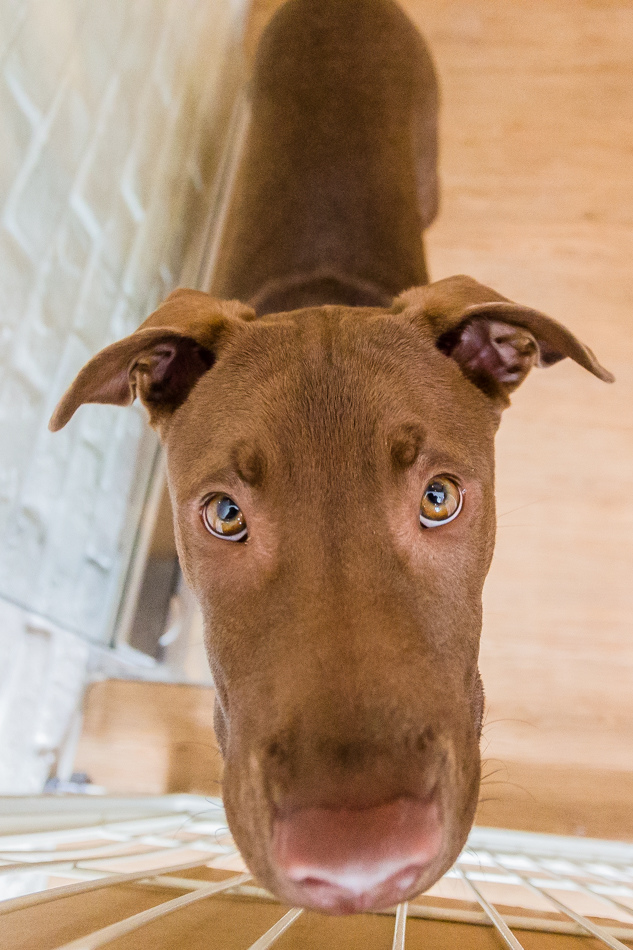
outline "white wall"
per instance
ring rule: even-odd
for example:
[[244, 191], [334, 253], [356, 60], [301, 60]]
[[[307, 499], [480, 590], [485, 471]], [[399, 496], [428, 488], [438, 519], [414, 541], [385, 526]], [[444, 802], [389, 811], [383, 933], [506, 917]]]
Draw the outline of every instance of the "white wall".
[[[49, 663], [29, 631], [33, 612], [56, 625], [64, 634], [107, 644], [110, 639], [156, 445], [140, 410], [123, 411], [108, 407], [85, 406], [62, 433], [50, 435], [46, 423], [57, 400], [83, 363], [100, 348], [133, 330], [177, 282], [204, 224], [228, 118], [228, 75], [233, 72], [241, 4], [223, 0], [0, 0], [0, 450], [0, 597], [19, 608], [0, 610], [0, 650], [19, 655], [25, 692], [38, 683], [34, 698], [44, 690]], [[79, 673], [81, 662], [68, 674], [71, 693]], [[25, 715], [31, 726], [38, 714], [32, 707]]]

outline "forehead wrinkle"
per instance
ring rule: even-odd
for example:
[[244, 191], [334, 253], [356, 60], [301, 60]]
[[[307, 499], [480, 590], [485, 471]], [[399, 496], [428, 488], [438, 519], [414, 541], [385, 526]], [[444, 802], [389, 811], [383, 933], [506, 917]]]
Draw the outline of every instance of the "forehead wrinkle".
[[293, 400], [294, 410], [289, 426], [285, 427], [291, 442], [300, 451], [303, 446], [312, 445], [317, 466], [323, 473], [353, 466], [367, 471], [372, 468], [373, 449], [377, 434], [378, 414], [370, 387], [366, 385], [363, 375], [357, 371], [356, 361], [332, 360], [332, 350], [323, 354], [323, 359], [312, 359], [306, 362], [300, 385], [296, 387]]

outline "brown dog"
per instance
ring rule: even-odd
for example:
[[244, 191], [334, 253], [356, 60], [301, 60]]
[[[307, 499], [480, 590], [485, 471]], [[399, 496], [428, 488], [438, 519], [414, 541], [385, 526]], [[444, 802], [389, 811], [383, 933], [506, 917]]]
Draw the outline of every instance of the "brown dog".
[[195, 291], [177, 290], [132, 336], [103, 350], [84, 368], [62, 400], [50, 425], [58, 430], [84, 401], [127, 405], [138, 395], [165, 445], [181, 566], [204, 611], [209, 657], [217, 689], [216, 730], [226, 764], [224, 794], [231, 830], [251, 870], [281, 900], [336, 913], [386, 907], [428, 888], [453, 863], [467, 836], [477, 803], [483, 692], [477, 667], [482, 588], [492, 555], [495, 531], [493, 437], [509, 394], [535, 365], [548, 366], [568, 356], [603, 380], [612, 378], [563, 326], [462, 276], [427, 284], [421, 233], [436, 211], [436, 88], [432, 66], [420, 36], [392, 0], [291, 0], [276, 15], [261, 41], [252, 87], [253, 118], [215, 284], [218, 294], [248, 300], [249, 306]]

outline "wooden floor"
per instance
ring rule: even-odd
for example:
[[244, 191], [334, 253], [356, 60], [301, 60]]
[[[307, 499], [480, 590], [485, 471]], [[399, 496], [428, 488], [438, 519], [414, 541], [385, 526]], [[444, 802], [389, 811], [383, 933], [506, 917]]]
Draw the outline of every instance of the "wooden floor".
[[631, 277], [633, 247], [633, 4], [616, 0], [570, 0], [434, 2], [418, 0], [404, 4], [429, 39], [442, 80], [442, 212], [427, 241], [433, 278], [464, 271], [508, 296], [541, 309], [570, 326], [617, 376], [616, 386], [607, 387], [569, 363], [534, 374], [516, 395], [498, 436], [498, 544], [486, 591], [481, 663], [488, 700], [486, 738], [488, 754], [507, 760], [617, 770], [633, 770], [633, 323]]
[[[616, 386], [606, 386], [568, 361], [547, 371], [535, 371], [515, 397], [498, 436], [498, 544], [486, 591], [481, 664], [488, 697], [483, 751], [496, 773], [479, 816], [486, 823], [633, 838], [633, 201], [633, 2], [626, 0], [402, 0], [431, 45], [442, 85], [441, 153], [442, 209], [426, 240], [433, 279], [464, 271], [521, 303], [538, 307], [570, 326], [617, 376]], [[247, 42], [252, 47], [259, 31], [278, 0], [256, 2]]]

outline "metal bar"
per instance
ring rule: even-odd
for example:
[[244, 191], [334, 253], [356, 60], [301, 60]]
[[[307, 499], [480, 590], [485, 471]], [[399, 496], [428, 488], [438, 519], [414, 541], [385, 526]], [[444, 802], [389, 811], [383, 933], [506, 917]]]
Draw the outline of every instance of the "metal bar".
[[209, 883], [208, 879], [191, 878], [187, 878], [169, 875], [162, 875], [158, 878], [153, 877], [144, 879], [142, 883], [146, 883], [166, 888], [170, 888], [180, 890], [197, 890], [208, 887]]
[[[409, 907], [408, 918], [430, 919], [439, 921], [491, 926], [491, 922], [478, 903], [477, 910], [468, 910], [463, 908], [447, 907], [437, 907], [414, 904]], [[507, 925], [512, 929], [580, 936], [585, 936], [584, 930], [572, 920], [561, 917], [557, 918], [533, 916], [523, 916], [515, 914], [504, 914], [504, 919]], [[612, 927], [612, 932], [624, 940], [633, 940], [633, 928], [622, 927]]]
[[392, 946], [392, 950], [405, 950], [405, 936], [408, 907], [408, 902], [403, 902], [398, 905], [396, 910], [395, 921], [394, 934]]
[[622, 903], [615, 898], [602, 893], [590, 886], [583, 885], [578, 882], [577, 884], [580, 888], [593, 896], [597, 897], [625, 912], [632, 916], [633, 916], [633, 908]]
[[[528, 888], [549, 900], [564, 914], [572, 919], [580, 926], [614, 950], [627, 950], [624, 944], [618, 940], [604, 928], [574, 911], [562, 901], [551, 895], [549, 891], [533, 882], [534, 875], [529, 875], [524, 872], [514, 871], [508, 872], [517, 876]], [[584, 891], [622, 908], [633, 915], [633, 911], [602, 895], [596, 893], [584, 887], [578, 882], [573, 881], [574, 885], [580, 892]], [[493, 858], [494, 863], [499, 867], [503, 868], [502, 864]], [[552, 880], [550, 887], [556, 888], [556, 880]], [[541, 863], [536, 859], [535, 864], [539, 865]]]
[[[613, 897], [602, 893], [590, 885], [572, 879], [575, 888], [582, 892], [589, 894], [591, 896], [596, 897], [604, 902], [613, 906], [633, 917], [633, 908], [622, 903]], [[596, 874], [589, 872], [592, 879], [603, 884], [604, 879], [601, 880]], [[538, 867], [543, 867], [542, 862], [538, 860], [532, 859]], [[610, 883], [614, 883], [611, 879], [608, 879]], [[583, 870], [579, 868], [579, 871]]]
[[513, 934], [499, 913], [486, 899], [464, 871], [458, 867], [456, 869], [460, 877], [473, 892], [478, 902], [497, 930], [498, 934], [510, 950], [526, 950], [523, 946]]
[[267, 950], [294, 922], [303, 912], [303, 908], [293, 908], [286, 914], [272, 927], [249, 947], [248, 950]]
[[197, 861], [179, 865], [128, 873], [113, 873], [102, 870], [103, 877], [94, 880], [86, 881], [75, 884], [63, 885], [46, 890], [20, 896], [6, 900], [0, 902], [0, 915], [82, 893], [94, 891], [113, 885], [145, 880], [153, 880], [163, 875], [207, 866], [212, 862]]
[[565, 903], [554, 897], [546, 890], [535, 884], [527, 878], [523, 878], [523, 875], [519, 875], [527, 886], [536, 892], [545, 897], [561, 910], [564, 914], [572, 919], [588, 932], [596, 937], [613, 950], [631, 950], [614, 937], [604, 928], [594, 923], [582, 915], [577, 913], [567, 906]]
[[0, 866], [0, 875], [11, 873], [27, 873], [48, 868], [54, 868], [60, 871], [68, 870], [75, 867], [76, 862], [67, 860], [65, 861], [41, 862], [24, 862], [8, 864]]
[[[43, 842], [44, 848], [49, 841], [54, 846], [57, 841], [84, 840], [89, 837], [123, 841], [142, 836], [155, 834], [161, 831], [167, 831], [175, 827], [193, 824], [192, 816], [186, 812], [173, 812], [168, 815], [154, 815], [118, 820], [105, 820], [101, 823], [75, 826], [68, 828], [41, 831], [31, 834], [13, 834], [0, 836], [0, 849], [3, 853], [19, 850], [29, 853], [35, 842]], [[28, 847], [16, 849], [11, 843], [18, 841], [28, 840]], [[225, 821], [217, 826], [226, 827]]]
[[197, 890], [165, 902], [87, 935], [55, 948], [55, 950], [95, 950], [114, 940], [178, 910], [188, 905], [232, 888], [250, 879], [251, 874], [241, 874], [224, 881], [213, 884], [203, 890]]
[[27, 851], [0, 852], [0, 860], [8, 863], [0, 866], [0, 870], [4, 867], [23, 866], [85, 860], [96, 860], [103, 857], [114, 858], [131, 856], [129, 851], [121, 851], [122, 846], [127, 848], [138, 845], [148, 845], [148, 850], [144, 852], [136, 852], [137, 855], [144, 854], [153, 854], [173, 850], [192, 847], [195, 842], [183, 842], [178, 839], [163, 842], [160, 846], [152, 846], [139, 838], [131, 838], [123, 842], [119, 841], [111, 844], [79, 849], [71, 849], [55, 851], [51, 849]]
[[[61, 870], [78, 866], [87, 862], [99, 860], [104, 855], [88, 853], [81, 857], [29, 862], [31, 861], [15, 862], [10, 864], [0, 865], [0, 875], [8, 873], [27, 872], [34, 870], [55, 869]], [[107, 860], [124, 859], [141, 859], [147, 857], [154, 858], [163, 854], [168, 855], [170, 851], [181, 850], [198, 850], [187, 844], [183, 844], [179, 847], [158, 849], [142, 852], [120, 852], [106, 855]], [[204, 850], [199, 848], [201, 856], [205, 854], [216, 856], [227, 852], [217, 850], [213, 851], [209, 848]], [[134, 845], [134, 840], [129, 843]]]
[[633, 844], [624, 842], [597, 840], [588, 838], [559, 836], [543, 833], [519, 831], [497, 828], [475, 827], [470, 832], [467, 847], [476, 851], [482, 849], [486, 851], [521, 854], [527, 857], [550, 858], [565, 858], [575, 861], [602, 861], [623, 865], [633, 865]]

